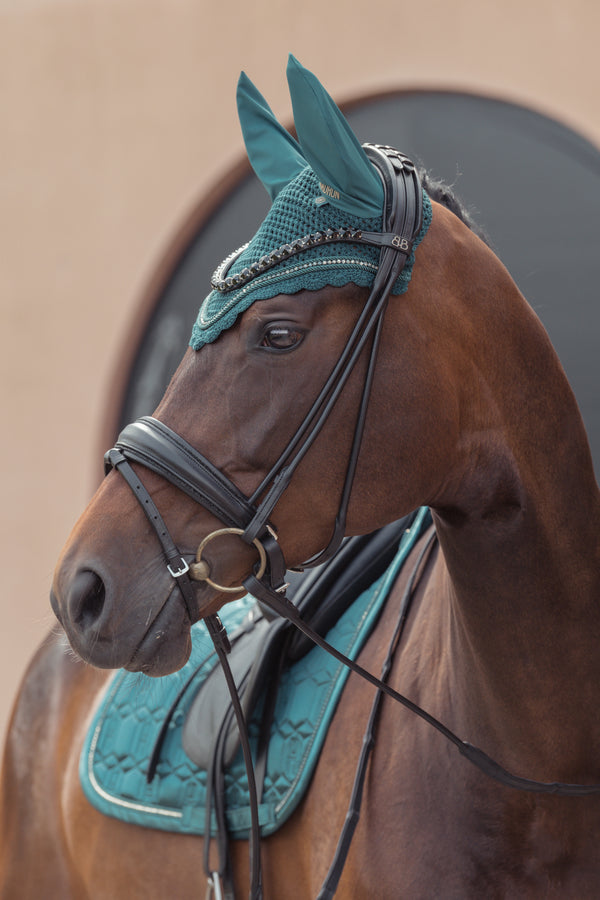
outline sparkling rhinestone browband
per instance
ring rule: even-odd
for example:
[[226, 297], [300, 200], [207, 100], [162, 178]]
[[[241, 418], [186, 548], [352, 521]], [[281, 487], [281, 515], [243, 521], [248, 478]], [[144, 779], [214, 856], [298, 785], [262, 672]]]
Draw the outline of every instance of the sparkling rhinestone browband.
[[316, 232], [283, 245], [231, 276], [226, 275], [232, 264], [246, 248], [247, 243], [226, 258], [215, 271], [211, 279], [211, 285], [213, 289], [223, 293], [240, 287], [279, 263], [306, 250], [323, 244], [336, 242], [369, 244], [380, 248], [388, 246], [408, 255], [412, 248], [412, 242], [394, 233], [367, 232], [357, 229], [343, 227], [339, 229], [330, 229]]
[[[394, 233], [367, 232], [344, 226], [338, 229], [330, 229], [316, 232], [282, 245], [234, 275], [230, 276], [226, 274], [233, 263], [248, 246], [248, 242], [228, 256], [215, 271], [211, 279], [211, 285], [214, 290], [223, 293], [239, 288], [279, 263], [310, 248], [332, 242], [364, 243], [381, 248], [390, 247], [408, 256], [412, 249], [413, 241]], [[366, 143], [362, 145], [367, 150], [371, 148], [384, 153], [392, 162], [397, 172], [403, 169], [408, 172], [414, 172], [415, 167], [412, 161], [398, 150], [388, 145]]]

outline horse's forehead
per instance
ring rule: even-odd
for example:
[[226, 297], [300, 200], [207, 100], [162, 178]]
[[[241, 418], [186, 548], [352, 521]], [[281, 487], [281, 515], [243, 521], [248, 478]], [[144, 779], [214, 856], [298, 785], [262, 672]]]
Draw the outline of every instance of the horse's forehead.
[[359, 287], [350, 282], [340, 287], [334, 287], [328, 286], [314, 290], [302, 289], [293, 294], [282, 293], [270, 298], [254, 302], [248, 309], [243, 312], [235, 323], [234, 327], [246, 323], [281, 318], [287, 318], [307, 325], [336, 308], [346, 305], [351, 302], [359, 300], [363, 301], [368, 295], [368, 289]]

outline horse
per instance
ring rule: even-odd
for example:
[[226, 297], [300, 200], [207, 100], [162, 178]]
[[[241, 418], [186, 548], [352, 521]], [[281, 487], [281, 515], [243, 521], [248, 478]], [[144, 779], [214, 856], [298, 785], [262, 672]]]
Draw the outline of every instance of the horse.
[[[376, 336], [371, 332], [313, 440], [269, 510], [269, 523], [289, 569], [322, 554], [341, 520], [344, 535], [367, 534], [423, 505], [430, 507], [437, 540], [417, 571], [411, 606], [388, 683], [508, 770], [549, 790], [519, 790], [472, 765], [420, 717], [384, 697], [359, 821], [336, 895], [341, 898], [591, 898], [599, 895], [600, 723], [595, 711], [600, 680], [600, 500], [585, 429], [571, 388], [544, 328], [495, 254], [430, 184], [431, 219], [413, 256], [407, 289], [388, 298]], [[76, 656], [66, 652], [62, 630], [45, 641], [25, 677], [9, 730], [2, 780], [1, 897], [91, 899], [129, 897], [196, 896], [201, 884], [202, 839], [147, 830], [105, 817], [86, 803], [76, 773], [84, 735], [114, 666], [161, 677], [182, 667], [190, 652], [190, 622], [216, 614], [256, 576], [257, 545], [238, 531], [225, 533], [218, 510], [198, 503], [163, 474], [134, 460], [130, 467], [151, 498], [186, 565], [209, 535], [197, 565], [203, 568], [186, 602], [152, 525], [118, 466], [113, 466], [67, 540], [55, 572], [51, 601]], [[372, 290], [350, 278], [299, 286], [273, 277], [272, 293], [247, 301], [252, 271], [216, 299], [216, 288], [233, 268], [224, 267], [213, 281], [213, 303], [221, 302], [218, 333], [187, 350], [153, 418], [210, 462], [235, 493], [260, 506], [274, 461], [286, 450], [339, 360]], [[287, 824], [262, 842], [264, 897], [303, 900], [317, 896], [344, 821], [373, 687], [351, 674], [336, 711], [308, 791]], [[348, 179], [345, 174], [359, 151], [317, 80], [292, 59], [290, 81], [298, 143], [273, 122], [266, 103], [243, 82], [240, 103], [265, 149], [265, 127], [279, 160], [286, 154], [296, 180], [315, 175], [318, 211], [368, 219], [382, 186], [366, 153]], [[409, 575], [423, 549], [424, 537], [414, 549], [358, 662], [370, 672], [380, 669]], [[235, 897], [248, 893], [248, 844], [232, 842]], [[273, 165], [273, 208], [283, 201], [291, 177]], [[344, 243], [321, 258], [333, 267], [350, 252]], [[280, 260], [270, 259], [268, 272], [282, 272]], [[355, 450], [356, 464], [348, 482], [348, 460]], [[227, 291], [237, 291], [233, 318]], [[244, 133], [250, 155], [253, 139], [249, 125]], [[364, 406], [358, 450], [356, 423]], [[559, 785], [580, 786], [573, 797]]]

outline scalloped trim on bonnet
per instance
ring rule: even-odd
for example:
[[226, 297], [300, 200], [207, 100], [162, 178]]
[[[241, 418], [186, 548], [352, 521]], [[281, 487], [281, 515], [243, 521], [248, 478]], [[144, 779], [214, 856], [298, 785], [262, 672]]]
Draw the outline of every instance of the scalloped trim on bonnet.
[[[203, 302], [191, 335], [190, 346], [196, 350], [213, 341], [256, 301], [268, 299], [281, 294], [292, 295], [304, 290], [319, 290], [327, 286], [338, 287], [351, 283], [371, 288], [378, 268], [380, 249], [366, 244], [325, 242], [282, 261], [236, 290], [225, 292], [212, 290]], [[310, 167], [306, 168], [279, 193], [261, 226], [250, 242], [235, 260], [227, 275], [236, 275], [280, 247], [317, 232], [347, 230], [382, 231], [382, 217], [365, 218], [342, 212], [324, 199], [319, 180]], [[416, 248], [427, 232], [431, 219], [431, 204], [427, 195], [423, 192], [423, 224], [406, 264], [392, 289], [392, 294], [401, 296], [407, 289], [411, 278]]]

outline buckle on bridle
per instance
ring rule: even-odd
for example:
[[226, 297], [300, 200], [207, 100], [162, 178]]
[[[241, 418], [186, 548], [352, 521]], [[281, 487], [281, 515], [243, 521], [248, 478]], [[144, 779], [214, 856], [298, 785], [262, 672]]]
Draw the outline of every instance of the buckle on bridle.
[[189, 572], [189, 564], [181, 556], [177, 568], [178, 569], [174, 570], [172, 564], [167, 564], [167, 568], [170, 574], [174, 578], [178, 578], [184, 575]]

